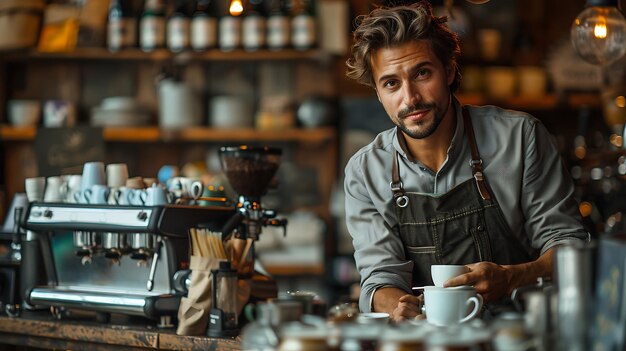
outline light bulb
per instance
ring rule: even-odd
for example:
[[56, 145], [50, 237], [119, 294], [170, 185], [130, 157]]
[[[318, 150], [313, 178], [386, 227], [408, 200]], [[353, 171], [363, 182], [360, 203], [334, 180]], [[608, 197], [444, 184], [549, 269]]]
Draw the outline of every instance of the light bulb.
[[607, 65], [612, 63], [621, 58], [626, 52], [626, 20], [619, 10], [613, 6], [591, 6], [582, 11], [574, 21], [571, 28], [571, 41], [574, 48], [581, 58], [590, 63], [594, 64]]
[[229, 9], [229, 11], [232, 16], [238, 16], [242, 14], [243, 10], [243, 5], [241, 0], [232, 0]]

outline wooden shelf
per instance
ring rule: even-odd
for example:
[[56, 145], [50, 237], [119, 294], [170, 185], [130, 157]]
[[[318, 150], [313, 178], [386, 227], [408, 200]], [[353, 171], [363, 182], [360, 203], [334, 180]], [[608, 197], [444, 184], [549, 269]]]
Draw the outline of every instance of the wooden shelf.
[[[108, 142], [122, 142], [139, 143], [176, 141], [185, 142], [225, 142], [229, 141], [236, 142], [248, 142], [252, 141], [269, 142], [303, 142], [312, 143], [323, 142], [334, 139], [337, 131], [332, 127], [326, 127], [311, 129], [299, 128], [295, 129], [262, 131], [254, 129], [218, 129], [203, 127], [199, 127], [176, 130], [162, 130], [157, 127], [109, 127], [103, 129], [104, 140]], [[19, 128], [4, 125], [0, 127], [0, 141], [27, 141], [34, 140], [37, 129], [33, 127]]]
[[460, 102], [464, 104], [479, 105], [494, 104], [505, 108], [520, 109], [546, 110], [561, 107], [577, 108], [584, 105], [597, 108], [601, 106], [601, 99], [599, 93], [573, 93], [562, 95], [549, 94], [538, 97], [528, 97], [516, 96], [505, 99], [495, 99], [483, 94], [468, 94], [462, 93], [457, 95]]
[[276, 276], [291, 276], [314, 275], [320, 275], [324, 274], [324, 268], [323, 264], [292, 264], [288, 265], [272, 264], [264, 263], [264, 267], [267, 271], [269, 273]]
[[191, 51], [186, 51], [179, 53], [173, 53], [165, 49], [161, 49], [150, 52], [144, 52], [139, 49], [127, 49], [116, 52], [110, 52], [104, 48], [78, 48], [72, 51], [66, 52], [48, 53], [35, 51], [15, 52], [4, 55], [0, 60], [7, 61], [36, 60], [118, 60], [141, 61], [161, 61], [172, 60], [177, 62], [198, 61], [254, 61], [273, 60], [277, 61], [284, 60], [321, 60], [330, 55], [318, 50], [309, 50], [303, 51], [291, 49], [286, 49], [277, 51], [261, 50], [251, 52], [240, 49], [227, 52], [215, 49], [200, 53]]

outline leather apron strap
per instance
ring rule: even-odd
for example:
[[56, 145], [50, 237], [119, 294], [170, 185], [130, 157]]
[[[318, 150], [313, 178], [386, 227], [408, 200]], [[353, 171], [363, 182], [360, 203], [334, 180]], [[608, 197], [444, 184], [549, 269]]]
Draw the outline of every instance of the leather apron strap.
[[489, 200], [491, 197], [486, 185], [483, 173], [482, 164], [483, 162], [480, 156], [477, 145], [471, 120], [468, 110], [465, 106], [462, 109], [462, 115], [466, 132], [468, 137], [468, 141], [472, 158], [470, 161], [470, 165], [472, 169], [473, 176], [475, 179], [478, 190], [483, 200]]

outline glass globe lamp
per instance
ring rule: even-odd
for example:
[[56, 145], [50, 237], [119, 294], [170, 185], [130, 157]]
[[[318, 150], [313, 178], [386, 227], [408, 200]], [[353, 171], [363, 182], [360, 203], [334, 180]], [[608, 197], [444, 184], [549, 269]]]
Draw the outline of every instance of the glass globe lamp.
[[626, 20], [617, 7], [618, 3], [617, 0], [588, 0], [586, 9], [581, 12], [574, 21], [571, 28], [571, 42], [578, 55], [586, 61], [593, 64], [602, 65], [608, 65], [620, 59], [626, 52]]

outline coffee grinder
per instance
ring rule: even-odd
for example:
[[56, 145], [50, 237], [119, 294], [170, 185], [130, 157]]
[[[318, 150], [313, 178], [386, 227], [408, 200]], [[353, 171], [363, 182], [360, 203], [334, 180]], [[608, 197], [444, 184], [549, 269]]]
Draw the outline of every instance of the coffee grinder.
[[[239, 146], [235, 147], [222, 147], [219, 151], [222, 168], [230, 184], [238, 195], [238, 201], [235, 215], [226, 223], [222, 232], [224, 236], [228, 236], [232, 231], [238, 239], [257, 241], [264, 226], [273, 226], [282, 227], [286, 233], [287, 219], [277, 219], [275, 210], [262, 208], [261, 198], [266, 192], [279, 166], [281, 150], [277, 148], [261, 147]], [[249, 253], [253, 256], [253, 249], [250, 247]]]
[[[275, 210], [263, 208], [261, 198], [266, 192], [279, 166], [281, 150], [276, 148], [262, 147], [237, 146], [233, 147], [220, 147], [219, 154], [222, 168], [231, 186], [238, 195], [238, 200], [235, 214], [227, 221], [222, 230], [223, 241], [233, 234], [236, 239], [245, 240], [245, 248], [239, 260], [238, 277], [245, 279], [250, 278], [251, 288], [251, 298], [265, 299], [275, 297], [277, 293], [277, 283], [272, 279], [254, 271], [254, 242], [259, 239], [263, 226], [270, 226], [282, 227], [284, 232], [286, 232], [287, 219], [277, 219]], [[213, 319], [209, 325], [208, 335], [223, 335], [222, 330], [223, 325], [214, 324]]]

